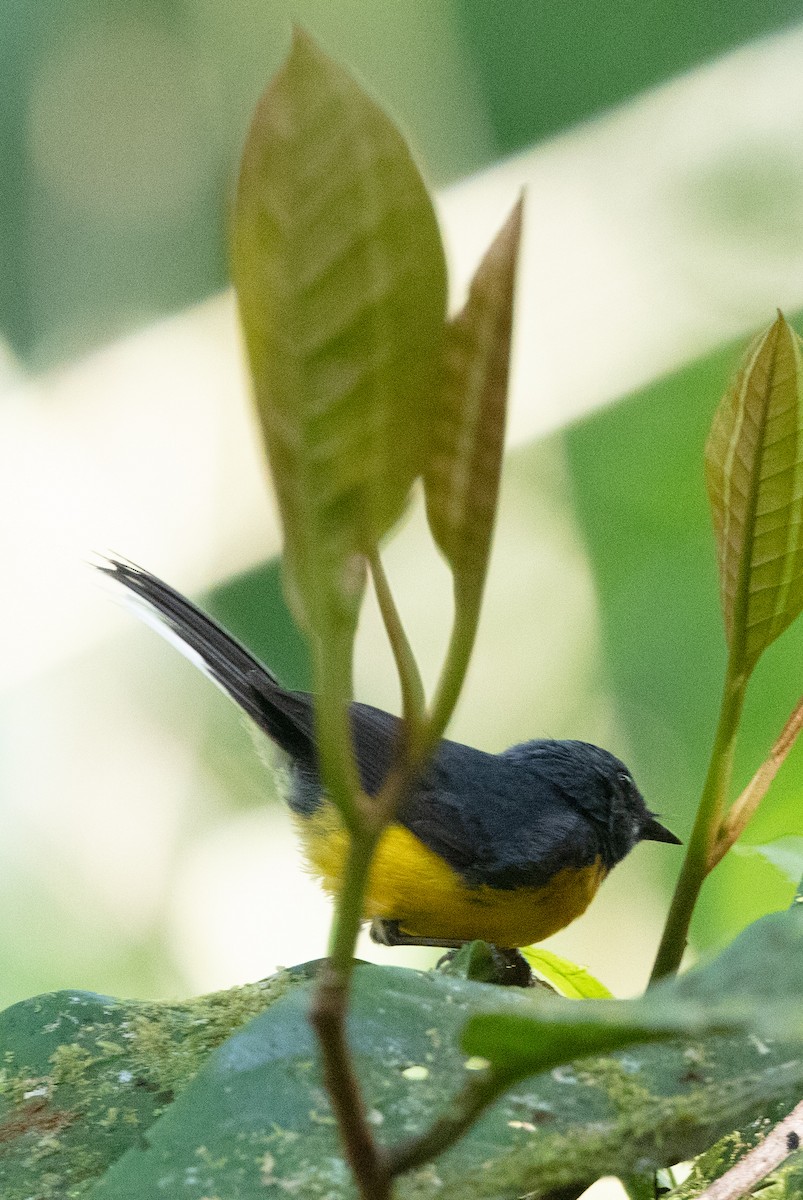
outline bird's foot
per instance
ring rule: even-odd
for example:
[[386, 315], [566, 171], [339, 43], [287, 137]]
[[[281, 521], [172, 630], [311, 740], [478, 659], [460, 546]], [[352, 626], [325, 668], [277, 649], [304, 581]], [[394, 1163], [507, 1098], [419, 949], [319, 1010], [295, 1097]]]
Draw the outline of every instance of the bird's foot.
[[453, 974], [473, 981], [491, 983], [503, 986], [536, 987], [542, 982], [534, 978], [527, 962], [518, 950], [502, 948], [483, 941], [473, 941], [464, 944], [459, 950], [452, 950], [440, 959], [436, 968], [448, 974]]
[[517, 949], [501, 948], [484, 942], [422, 937], [405, 933], [400, 927], [400, 923], [394, 920], [374, 919], [370, 927], [370, 936], [374, 942], [387, 946], [417, 946], [441, 948], [449, 951], [438, 962], [437, 969], [469, 979], [506, 986], [532, 987], [540, 985], [541, 981], [534, 979], [528, 963]]

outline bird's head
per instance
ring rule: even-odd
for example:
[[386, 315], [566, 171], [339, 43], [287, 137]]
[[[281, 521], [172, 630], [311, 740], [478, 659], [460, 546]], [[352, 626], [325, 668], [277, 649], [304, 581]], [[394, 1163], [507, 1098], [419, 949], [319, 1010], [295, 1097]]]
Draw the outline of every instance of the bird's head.
[[528, 762], [575, 806], [583, 811], [598, 828], [606, 866], [611, 867], [623, 859], [638, 842], [645, 840], [681, 844], [679, 839], [657, 820], [656, 814], [649, 810], [629, 770], [622, 761], [600, 747], [580, 741], [538, 740], [512, 748], [506, 753]]

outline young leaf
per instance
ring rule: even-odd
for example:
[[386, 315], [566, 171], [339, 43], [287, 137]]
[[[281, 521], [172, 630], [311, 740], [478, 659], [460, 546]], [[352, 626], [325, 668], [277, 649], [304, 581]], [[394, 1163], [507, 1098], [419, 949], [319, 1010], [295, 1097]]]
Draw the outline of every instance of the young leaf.
[[800, 339], [780, 313], [774, 324], [752, 344], [738, 375], [717, 410], [706, 447], [706, 477], [717, 539], [721, 597], [733, 669], [748, 675], [761, 654], [797, 616], [803, 607], [803, 362]]
[[234, 218], [233, 273], [254, 381], [257, 411], [269, 457], [284, 527], [288, 590], [297, 617], [309, 628], [311, 612], [323, 608], [355, 620], [364, 576], [362, 557], [401, 515], [413, 480], [422, 469], [420, 457], [441, 348], [446, 289], [443, 251], [432, 204], [406, 144], [396, 127], [343, 68], [331, 60], [304, 32], [296, 29], [290, 56], [258, 104], [244, 150]]
[[496, 508], [504, 440], [515, 271], [521, 232], [523, 201], [519, 200], [483, 259], [473, 279], [465, 308], [447, 327], [445, 346], [445, 379], [434, 414], [433, 445], [424, 476], [428, 519], [435, 539], [461, 586], [480, 590], [484, 580]]
[[584, 968], [539, 946], [524, 947], [521, 952], [533, 970], [544, 978], [564, 996], [573, 999], [613, 999], [613, 994], [600, 981]]

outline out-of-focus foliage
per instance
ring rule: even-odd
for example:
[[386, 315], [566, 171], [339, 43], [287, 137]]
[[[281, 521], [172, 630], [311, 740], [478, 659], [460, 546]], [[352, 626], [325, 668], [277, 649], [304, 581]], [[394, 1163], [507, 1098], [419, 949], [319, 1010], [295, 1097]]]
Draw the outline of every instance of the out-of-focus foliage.
[[684, 0], [647, 10], [635, 0], [614, 10], [600, 0], [566, 11], [519, 0], [491, 8], [481, 0], [409, 0], [402, 6], [320, 0], [231, 1], [224, 6], [210, 0], [7, 0], [0, 15], [0, 67], [4, 101], [0, 115], [0, 331], [25, 358], [63, 358], [155, 316], [184, 306], [222, 286], [226, 279], [225, 217], [231, 177], [250, 110], [263, 82], [284, 55], [290, 18], [301, 20], [334, 53], [350, 61], [402, 120], [436, 184], [459, 177], [517, 148], [547, 136], [704, 59], [801, 16], [796, 0], [777, 0], [771, 5]]
[[639, 0], [626, 0], [608, 8], [595, 1], [561, 8], [518, 0], [500, 7], [470, 0], [459, 6], [461, 21], [482, 78], [498, 150], [509, 153], [526, 142], [542, 138], [736, 45], [801, 18], [797, 0], [779, 0], [765, 7], [750, 0], [737, 0], [725, 9], [712, 0], [694, 4], [679, 0], [660, 6], [646, 6]]

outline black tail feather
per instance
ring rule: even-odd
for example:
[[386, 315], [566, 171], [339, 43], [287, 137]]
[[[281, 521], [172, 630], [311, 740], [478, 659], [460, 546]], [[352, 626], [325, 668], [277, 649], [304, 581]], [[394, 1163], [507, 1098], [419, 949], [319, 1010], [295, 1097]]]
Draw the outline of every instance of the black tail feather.
[[189, 600], [164, 582], [136, 565], [118, 557], [104, 557], [96, 565], [104, 575], [123, 587], [141, 602], [136, 607], [145, 619], [156, 616], [157, 622], [149, 621], [169, 640], [177, 642], [180, 650], [197, 665], [253, 719], [256, 724], [294, 758], [311, 763], [315, 761], [313, 720], [311, 699], [307, 694], [290, 692], [283, 688], [274, 675], [234, 638]]

